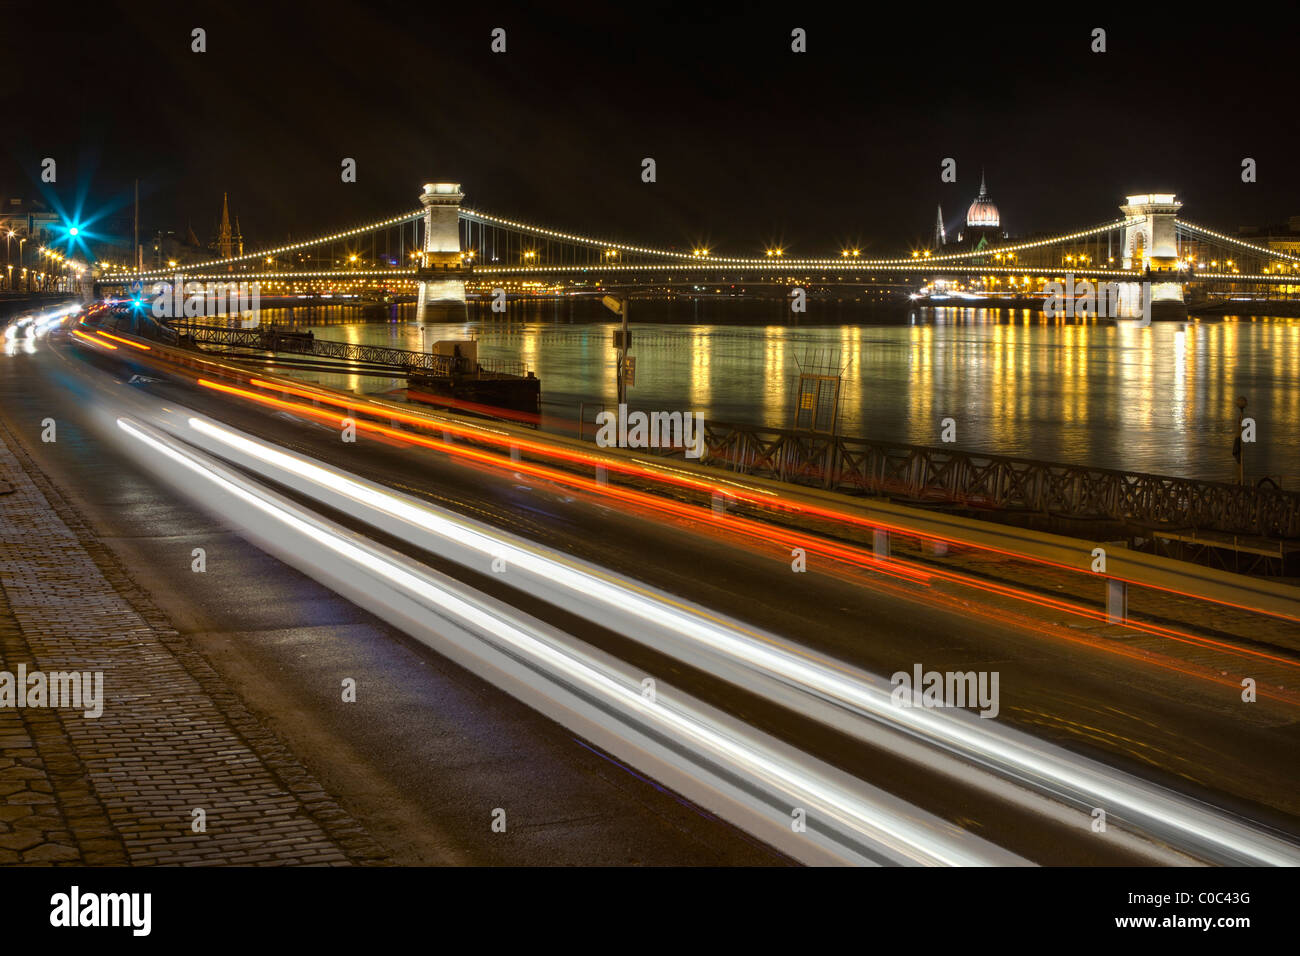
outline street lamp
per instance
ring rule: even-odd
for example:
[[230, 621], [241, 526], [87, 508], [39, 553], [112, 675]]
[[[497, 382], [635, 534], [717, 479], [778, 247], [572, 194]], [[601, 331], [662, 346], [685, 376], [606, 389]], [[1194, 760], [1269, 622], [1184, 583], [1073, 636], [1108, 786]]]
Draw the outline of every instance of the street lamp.
[[623, 407], [626, 403], [627, 373], [627, 352], [630, 347], [630, 334], [628, 326], [629, 296], [618, 297], [606, 295], [600, 300], [606, 308], [622, 318], [622, 329], [614, 332], [614, 342], [616, 350], [616, 380], [618, 417], [622, 417]]

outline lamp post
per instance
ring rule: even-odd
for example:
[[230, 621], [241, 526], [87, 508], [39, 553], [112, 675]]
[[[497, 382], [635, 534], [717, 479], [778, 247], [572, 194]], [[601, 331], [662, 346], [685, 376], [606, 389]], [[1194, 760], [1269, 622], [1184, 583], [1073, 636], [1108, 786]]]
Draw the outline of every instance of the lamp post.
[[626, 403], [626, 362], [627, 352], [630, 347], [630, 335], [628, 327], [628, 308], [629, 300], [627, 296], [617, 297], [605, 295], [602, 299], [602, 304], [611, 311], [622, 317], [622, 331], [615, 330], [614, 342], [617, 353], [616, 376], [618, 414], [622, 416], [622, 408]]

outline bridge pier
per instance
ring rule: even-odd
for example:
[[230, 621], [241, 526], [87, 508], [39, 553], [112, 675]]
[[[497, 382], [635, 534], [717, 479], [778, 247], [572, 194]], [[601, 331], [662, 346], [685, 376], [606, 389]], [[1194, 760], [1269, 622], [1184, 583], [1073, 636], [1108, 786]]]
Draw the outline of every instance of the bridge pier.
[[[1177, 213], [1183, 204], [1172, 193], [1130, 195], [1120, 208], [1126, 217], [1143, 220], [1125, 226], [1123, 237], [1123, 264], [1125, 269], [1141, 269], [1149, 272], [1150, 316], [1152, 320], [1186, 318], [1187, 311], [1184, 299], [1176, 230]], [[1143, 316], [1141, 299], [1134, 306], [1124, 301], [1138, 295], [1136, 283], [1121, 283], [1121, 316], [1138, 318]]]
[[460, 247], [459, 206], [464, 196], [458, 183], [426, 183], [419, 199], [425, 208], [422, 276], [418, 286], [416, 321], [421, 324], [462, 323], [468, 320], [462, 254]]

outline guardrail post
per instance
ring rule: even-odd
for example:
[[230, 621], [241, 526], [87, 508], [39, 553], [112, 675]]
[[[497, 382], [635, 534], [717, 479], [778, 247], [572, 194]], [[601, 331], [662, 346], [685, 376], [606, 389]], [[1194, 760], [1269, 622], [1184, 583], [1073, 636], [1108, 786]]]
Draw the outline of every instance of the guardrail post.
[[510, 458], [513, 463], [520, 463], [520, 451], [518, 446], [513, 443], [510, 447]]
[[877, 528], [873, 530], [873, 551], [876, 557], [880, 559], [888, 559], [890, 552], [889, 531]]
[[1114, 579], [1107, 579], [1107, 623], [1123, 623], [1127, 621], [1127, 583], [1123, 581]]
[[717, 492], [712, 492], [712, 512], [715, 517], [721, 517], [725, 515], [725, 499], [723, 495]]
[[608, 481], [607, 472], [605, 466], [599, 464], [595, 466], [595, 480], [598, 485], [607, 485]]

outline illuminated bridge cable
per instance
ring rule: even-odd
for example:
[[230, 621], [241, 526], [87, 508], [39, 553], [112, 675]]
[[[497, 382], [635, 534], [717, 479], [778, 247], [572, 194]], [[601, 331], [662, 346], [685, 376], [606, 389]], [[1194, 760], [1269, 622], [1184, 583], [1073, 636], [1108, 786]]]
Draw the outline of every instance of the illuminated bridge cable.
[[[957, 264], [972, 260], [985, 260], [996, 252], [1004, 255], [1076, 241], [1145, 222], [1145, 217], [1116, 220], [1079, 231], [999, 246], [994, 250], [927, 255], [922, 263], [911, 257], [844, 260], [838, 257], [816, 257], [781, 259], [778, 263], [769, 258], [721, 256], [703, 251], [687, 252], [639, 245], [551, 229], [471, 209], [459, 209], [460, 222], [480, 225], [480, 247], [483, 227], [580, 246], [593, 251], [615, 251], [656, 258], [668, 263], [697, 266], [718, 265], [780, 271], [789, 268], [862, 269], [896, 267], [907, 271], [937, 263]], [[274, 257], [345, 240], [421, 220], [426, 212], [422, 209], [323, 236], [235, 256], [186, 265], [182, 272], [191, 278], [200, 278], [193, 270], [221, 268], [268, 257]], [[401, 276], [414, 275], [413, 269], [369, 270], [371, 271], [338, 270], [268, 273], [254, 277], [240, 272], [240, 278], [379, 277], [385, 275]], [[635, 270], [636, 265], [598, 261], [582, 265], [572, 264], [568, 267], [575, 270], [602, 268]], [[126, 273], [114, 278], [160, 280], [171, 275], [160, 269]], [[540, 264], [516, 269], [528, 272], [555, 270], [556, 263]]]

